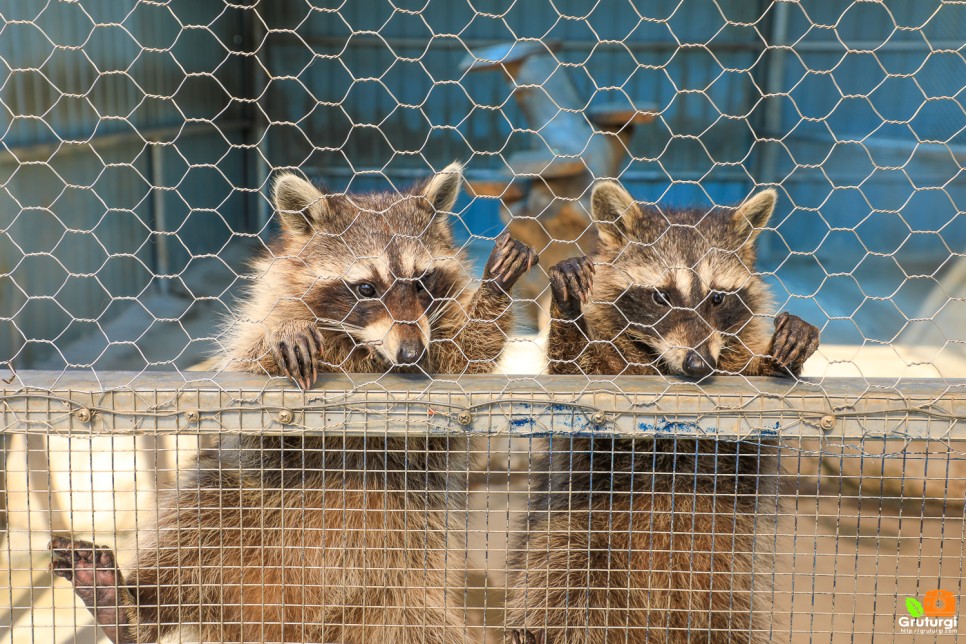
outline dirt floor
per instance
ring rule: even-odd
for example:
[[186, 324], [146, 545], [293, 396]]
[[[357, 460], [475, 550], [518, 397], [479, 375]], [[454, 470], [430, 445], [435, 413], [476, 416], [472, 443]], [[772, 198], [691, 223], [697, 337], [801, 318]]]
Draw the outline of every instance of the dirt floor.
[[[763, 551], [773, 547], [775, 556], [764, 559], [763, 568], [772, 569], [773, 641], [813, 642], [899, 642], [956, 641], [956, 635], [904, 635], [896, 617], [905, 614], [906, 597], [922, 598], [927, 591], [942, 588], [963, 596], [966, 534], [964, 511], [966, 476], [966, 444], [958, 444], [958, 451], [919, 442], [908, 445], [905, 458], [859, 457], [854, 449], [823, 449], [824, 457], [815, 456], [818, 444], [807, 444], [783, 451], [782, 498], [777, 531], [760, 535]], [[519, 526], [527, 507], [527, 475], [522, 473], [507, 477], [478, 475], [470, 497], [469, 600], [471, 621], [476, 625], [486, 625], [487, 644], [500, 644], [506, 564], [507, 526]], [[515, 438], [511, 453], [526, 466], [528, 441]], [[966, 636], [966, 627], [960, 622], [958, 636]]]
[[[904, 457], [867, 455], [860, 458], [854, 450], [824, 447], [821, 460], [814, 453], [821, 446], [809, 444], [783, 450], [782, 503], [777, 531], [759, 535], [763, 552], [774, 548], [774, 557], [763, 560], [763, 570], [773, 569], [774, 630], [773, 639], [797, 642], [868, 641], [905, 642], [933, 641], [936, 637], [901, 635], [895, 616], [904, 614], [906, 597], [922, 598], [927, 591], [942, 588], [962, 596], [966, 533], [963, 510], [966, 485], [966, 445], [958, 444], [959, 452], [937, 444], [910, 443]], [[77, 604], [67, 581], [50, 578], [46, 548], [51, 528], [59, 532], [68, 528], [68, 508], [74, 505], [74, 529], [86, 533], [94, 527], [101, 536], [117, 528], [120, 552], [134, 553], [134, 524], [150, 525], [154, 490], [136, 488], [116, 496], [106, 508], [91, 494], [77, 494], [68, 500], [47, 494], [50, 487], [34, 476], [32, 494], [12, 495], [11, 521], [0, 547], [0, 596], [0, 642], [107, 642], [97, 639], [87, 610]], [[488, 473], [474, 473], [468, 511], [466, 593], [467, 616], [475, 632], [486, 631], [488, 644], [500, 642], [508, 533], [519, 526], [527, 509], [528, 463], [533, 451], [528, 439], [502, 439], [473, 445], [477, 458], [490, 463]], [[8, 482], [26, 474], [28, 462], [9, 461]], [[64, 471], [54, 467], [48, 481], [57, 482]], [[60, 499], [47, 511], [38, 501]], [[160, 467], [162, 479], [176, 468]], [[936, 641], [955, 641], [952, 635]]]

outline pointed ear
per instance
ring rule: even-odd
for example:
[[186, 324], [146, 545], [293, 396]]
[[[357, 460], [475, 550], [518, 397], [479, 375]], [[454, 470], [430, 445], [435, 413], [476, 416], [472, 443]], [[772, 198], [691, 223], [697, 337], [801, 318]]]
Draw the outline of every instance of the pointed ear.
[[430, 179], [420, 193], [429, 203], [435, 212], [450, 212], [455, 204], [462, 186], [462, 164], [458, 162], [453, 162]]
[[313, 229], [326, 218], [330, 211], [330, 205], [325, 194], [307, 180], [293, 173], [282, 173], [276, 177], [273, 183], [273, 200], [282, 228], [289, 232], [311, 236]]
[[777, 194], [775, 190], [769, 189], [754, 195], [741, 204], [735, 211], [732, 219], [734, 228], [742, 244], [753, 244], [762, 230], [767, 224], [774, 210], [777, 199]]
[[600, 242], [605, 245], [616, 246], [622, 246], [626, 244], [626, 237], [630, 222], [638, 215], [639, 210], [630, 194], [618, 183], [614, 181], [601, 181], [596, 184], [593, 190], [591, 199], [592, 217], [596, 224]]

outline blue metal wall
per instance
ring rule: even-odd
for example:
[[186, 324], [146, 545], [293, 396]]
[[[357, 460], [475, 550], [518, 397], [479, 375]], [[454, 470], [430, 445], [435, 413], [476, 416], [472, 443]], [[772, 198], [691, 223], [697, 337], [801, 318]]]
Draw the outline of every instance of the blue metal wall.
[[[433, 0], [417, 16], [392, 11], [389, 3], [349, 2], [337, 13], [311, 12], [302, 2], [276, 2], [269, 10], [270, 27], [295, 29], [296, 34], [278, 34], [269, 53], [272, 73], [299, 78], [272, 84], [271, 116], [291, 122], [272, 139], [272, 163], [291, 163], [303, 160], [322, 177], [346, 177], [354, 168], [381, 169], [389, 176], [428, 171], [427, 162], [436, 165], [455, 158], [469, 160], [469, 169], [505, 167], [501, 156], [532, 146], [539, 135], [520, 131], [528, 127], [499, 72], [465, 74], [459, 66], [465, 56], [489, 44], [529, 38], [560, 42], [561, 73], [567, 73], [590, 105], [624, 96], [637, 106], [656, 106], [661, 113], [660, 121], [642, 130], [630, 147], [638, 160], [628, 168], [627, 178], [642, 196], [657, 198], [672, 181], [702, 181], [706, 189], [725, 202], [742, 197], [748, 178], [736, 167], [715, 168], [705, 148], [719, 161], [741, 160], [751, 148], [750, 131], [741, 119], [756, 102], [755, 79], [762, 71], [753, 66], [762, 46], [751, 26], [726, 26], [711, 2], [647, 2], [647, 18], [665, 22], [649, 22], [627, 2], [496, 2], [467, 4]], [[725, 2], [729, 20], [768, 22], [755, 2]], [[676, 186], [672, 199], [697, 199], [703, 192], [695, 187]], [[702, 45], [679, 50], [678, 42]], [[702, 135], [699, 142], [679, 135]], [[747, 72], [723, 71], [722, 66]], [[472, 225], [486, 228], [485, 220]]]
[[[762, 268], [777, 271], [779, 297], [794, 297], [799, 311], [816, 319], [830, 318], [825, 331], [840, 342], [891, 342], [916, 318], [931, 318], [936, 312], [918, 307], [966, 247], [966, 182], [961, 172], [966, 155], [966, 114], [963, 107], [966, 67], [962, 54], [966, 31], [966, 7], [932, 2], [878, 3], [812, 2], [783, 5], [788, 26], [783, 41], [792, 48], [779, 56], [780, 79], [772, 92], [787, 95], [767, 100], [780, 103], [780, 118], [768, 135], [782, 141], [772, 146], [770, 167], [762, 168], [765, 181], [779, 182], [787, 198], [780, 203], [777, 233], [768, 237], [768, 255]], [[946, 284], [949, 296], [964, 295], [966, 284]]]
[[[962, 88], [966, 85], [962, 50], [966, 7], [931, 1], [892, 4], [833, 2], [780, 3], [706, 0], [623, 2], [481, 0], [471, 3], [436, 0], [317, 2], [282, 0], [260, 3], [259, 12], [216, 2], [176, 1], [166, 6], [125, 0], [95, 0], [85, 3], [0, 1], [0, 98], [4, 151], [0, 158], [0, 358], [15, 355], [24, 364], [50, 347], [25, 340], [65, 341], [113, 316], [112, 309], [199, 263], [259, 228], [257, 194], [265, 189], [258, 156], [271, 168], [298, 166], [333, 186], [363, 189], [410, 181], [455, 158], [469, 160], [469, 171], [504, 167], [503, 158], [534, 143], [500, 73], [462, 73], [459, 61], [488, 44], [523, 39], [559, 40], [561, 67], [591, 104], [623, 95], [637, 106], [654, 105], [661, 116], [636, 132], [622, 179], [639, 198], [677, 203], [735, 203], [760, 184], [781, 184], [775, 232], [765, 236], [763, 268], [774, 271], [780, 303], [830, 324], [851, 340], [890, 339], [906, 318], [888, 298], [912, 275], [934, 275], [966, 246]], [[491, 236], [500, 226], [493, 202], [463, 198], [468, 231]], [[171, 143], [163, 148], [152, 166], [151, 138]], [[166, 231], [167, 269], [158, 263]], [[862, 306], [869, 322], [856, 325]]]
[[[0, 128], [4, 150], [0, 157], [0, 362], [13, 357], [21, 368], [53, 354], [70, 339], [92, 332], [163, 281], [175, 281], [194, 255], [216, 252], [230, 240], [233, 230], [246, 231], [244, 194], [233, 190], [246, 184], [247, 152], [232, 145], [244, 142], [246, 84], [245, 58], [231, 53], [245, 32], [244, 13], [213, 2], [173, 2], [169, 7], [126, 0], [94, 0], [82, 3], [0, 1], [0, 45]], [[165, 272], [158, 268], [159, 233], [166, 230], [170, 258]], [[153, 161], [149, 139], [168, 143]], [[159, 200], [165, 211], [165, 228], [156, 218]], [[158, 194], [152, 184], [159, 176], [164, 190]]]
[[[485, 44], [531, 38], [561, 41], [563, 68], [587, 99], [610, 99], [621, 92], [638, 105], [654, 104], [662, 115], [655, 124], [641, 129], [630, 146], [635, 157], [623, 177], [641, 198], [728, 203], [744, 196], [755, 183], [781, 182], [788, 196], [781, 232], [793, 251], [828, 251], [830, 258], [858, 254], [854, 245], [863, 231], [841, 235], [829, 228], [854, 228], [877, 210], [929, 212], [924, 228], [936, 230], [956, 215], [955, 194], [965, 123], [960, 94], [966, 78], [961, 51], [966, 11], [936, 2], [902, 3], [890, 8], [875, 3], [819, 2], [774, 6], [765, 2], [651, 2], [639, 9], [626, 2], [491, 2], [481, 6], [435, 0], [416, 15], [393, 11], [389, 2], [349, 2], [337, 13], [314, 11], [297, 1], [273, 3], [267, 16], [270, 27], [295, 31], [270, 36], [269, 71], [297, 78], [270, 83], [269, 117], [285, 123], [272, 136], [271, 163], [307, 166], [329, 181], [343, 183], [357, 169], [379, 169], [391, 178], [425, 170], [453, 158], [470, 159], [470, 167], [502, 167], [500, 156], [533, 144], [500, 73], [465, 75], [458, 66], [462, 57]], [[917, 240], [906, 249], [914, 258], [926, 259], [937, 250], [931, 242]], [[869, 242], [881, 232], [893, 235], [892, 218], [884, 217]], [[785, 35], [775, 34], [777, 13], [784, 12]], [[778, 119], [768, 123], [767, 111], [777, 110]], [[915, 192], [943, 186], [946, 193]], [[789, 46], [765, 51], [765, 44]], [[784, 95], [763, 99], [764, 91]], [[895, 250], [900, 239], [883, 246]]]

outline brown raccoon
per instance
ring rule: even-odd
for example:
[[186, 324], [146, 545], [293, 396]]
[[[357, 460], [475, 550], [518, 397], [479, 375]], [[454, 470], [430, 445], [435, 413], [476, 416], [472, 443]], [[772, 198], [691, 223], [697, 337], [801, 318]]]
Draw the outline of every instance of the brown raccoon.
[[[457, 567], [453, 508], [465, 506], [466, 448], [462, 441], [444, 438], [223, 438], [218, 448], [202, 452], [195, 469], [183, 476], [177, 491], [164, 499], [153, 538], [140, 541], [137, 568], [122, 578], [111, 550], [63, 538], [53, 539], [53, 572], [73, 581], [76, 590], [114, 642], [154, 642], [169, 634], [190, 632], [204, 642], [384, 642], [446, 644], [466, 641], [465, 618], [449, 601], [447, 570]], [[275, 201], [283, 229], [270, 254], [255, 263], [260, 275], [229, 332], [224, 361], [231, 368], [291, 377], [304, 388], [311, 386], [320, 371], [434, 371], [477, 373], [492, 370], [511, 325], [509, 289], [537, 260], [532, 250], [506, 236], [500, 238], [485, 268], [483, 286], [471, 293], [465, 263], [454, 245], [447, 217], [461, 186], [460, 166], [452, 165], [410, 194], [326, 195], [295, 175], [284, 174], [275, 182]]]
[[[599, 642], [770, 641], [769, 571], [759, 559], [768, 546], [755, 535], [774, 533], [779, 469], [775, 443], [714, 440], [575, 438], [553, 446], [525, 531], [513, 548], [506, 628], [510, 642], [588, 643]], [[756, 237], [774, 210], [775, 192], [763, 191], [735, 209], [675, 210], [639, 207], [619, 184], [607, 182], [598, 185], [591, 198], [602, 244], [594, 257], [565, 260], [550, 270], [553, 320], [548, 341], [551, 372], [600, 375], [659, 374], [705, 378], [713, 375], [796, 376], [820, 342], [818, 329], [785, 312], [776, 318], [774, 334], [764, 324], [769, 302], [764, 283], [754, 272]]]

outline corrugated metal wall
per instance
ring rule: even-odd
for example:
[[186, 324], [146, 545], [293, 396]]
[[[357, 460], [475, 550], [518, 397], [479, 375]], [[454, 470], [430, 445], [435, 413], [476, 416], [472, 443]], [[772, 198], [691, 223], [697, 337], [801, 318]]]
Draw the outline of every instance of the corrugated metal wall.
[[[471, 5], [433, 0], [418, 15], [392, 11], [390, 3], [349, 2], [337, 13], [313, 12], [301, 1], [276, 2], [267, 9], [271, 27], [295, 29], [296, 34], [277, 34], [269, 53], [273, 74], [298, 75], [299, 81], [272, 82], [269, 103], [272, 116], [299, 125], [282, 128], [272, 140], [272, 162], [289, 163], [304, 159], [321, 177], [344, 177], [354, 169], [383, 169], [388, 176], [428, 170], [427, 161], [435, 165], [454, 158], [470, 160], [469, 169], [505, 167], [503, 159], [514, 151], [540, 145], [539, 134], [521, 132], [529, 127], [511, 97], [510, 89], [499, 72], [466, 74], [459, 66], [466, 55], [490, 44], [525, 38], [560, 42], [561, 73], [569, 74], [579, 93], [590, 105], [623, 97], [639, 107], [654, 105], [662, 113], [658, 123], [640, 130], [630, 148], [638, 159], [629, 169], [628, 179], [649, 199], [663, 194], [671, 180], [698, 180], [725, 201], [743, 196], [747, 177], [737, 168], [714, 168], [705, 147], [721, 162], [746, 158], [751, 145], [751, 132], [741, 118], [757, 100], [754, 79], [763, 71], [753, 66], [763, 47], [752, 27], [726, 26], [711, 2], [647, 2], [646, 17], [667, 22], [650, 22], [627, 2], [493, 2]], [[761, 15], [760, 3], [725, 2], [729, 20], [753, 22]], [[696, 198], [702, 191], [681, 185], [677, 199]], [[678, 42], [706, 46], [678, 49]], [[319, 55], [313, 61], [307, 54], [308, 46]], [[723, 72], [723, 66], [750, 72]], [[701, 142], [679, 135], [701, 135]]]
[[[770, 254], [761, 268], [775, 270], [781, 283], [776, 293], [794, 298], [801, 314], [830, 319], [823, 333], [841, 343], [890, 343], [915, 326], [914, 318], [940, 318], [929, 293], [946, 288], [947, 296], [964, 295], [966, 285], [943, 277], [966, 247], [966, 183], [961, 172], [966, 156], [966, 115], [961, 102], [966, 73], [962, 51], [966, 29], [966, 6], [927, 2], [898, 3], [807, 2], [783, 5], [787, 23], [784, 41], [792, 47], [780, 56], [781, 73], [772, 93], [788, 93], [766, 101], [779, 103], [780, 117], [770, 135], [778, 139], [762, 178], [780, 182], [789, 199], [779, 204], [778, 235], [768, 236]], [[941, 333], [931, 339], [944, 343]]]
[[[247, 152], [234, 146], [245, 141], [242, 127], [252, 110], [240, 102], [247, 94], [246, 58], [231, 53], [245, 35], [244, 13], [214, 2], [171, 2], [170, 7], [127, 0], [96, 0], [84, 3], [1, 1], [0, 12], [5, 22], [0, 33], [0, 56], [11, 68], [2, 68], [0, 124], [5, 149], [0, 161], [0, 357], [15, 357], [22, 368], [57, 351], [48, 341], [63, 345], [72, 338], [90, 332], [126, 307], [139, 305], [132, 299], [161, 284], [158, 273], [179, 274], [193, 255], [215, 252], [226, 244], [233, 230], [246, 231], [244, 195], [232, 189], [246, 185]], [[171, 258], [166, 272], [158, 269], [157, 252], [160, 231], [178, 231], [167, 240]], [[152, 184], [161, 175], [162, 200], [167, 223], [161, 228]], [[171, 143], [153, 156], [149, 139]]]
[[[44, 3], [1, 0], [0, 55], [12, 68], [2, 70], [0, 125], [6, 150], [0, 160], [0, 359], [15, 355], [24, 366], [52, 347], [23, 340], [64, 340], [95, 327], [120, 304], [156, 286], [158, 273], [173, 275], [259, 226], [252, 190], [262, 187], [254, 158], [263, 152], [272, 167], [298, 166], [334, 186], [362, 189], [411, 180], [455, 158], [468, 159], [470, 171], [501, 168], [508, 154], [535, 142], [500, 73], [461, 72], [461, 59], [488, 44], [529, 38], [560, 41], [562, 67], [589, 102], [625, 96], [636, 105], [655, 105], [661, 117], [636, 132], [624, 180], [638, 197], [681, 203], [735, 203], [757, 183], [781, 182], [785, 193], [763, 268], [774, 270], [793, 307], [839, 325], [847, 338], [887, 340], [906, 319], [889, 300], [868, 300], [894, 292], [908, 275], [931, 274], [966, 245], [962, 167], [966, 121], [960, 95], [966, 76], [961, 50], [966, 8], [932, 2], [895, 4], [824, 2], [782, 3], [693, 0], [643, 3], [575, 1], [396, 2], [366, 1], [309, 4], [300, 0], [262, 1], [260, 10], [269, 30], [264, 41], [252, 10], [184, 0], [166, 6], [125, 0]], [[500, 225], [492, 201], [474, 203], [464, 215], [470, 231], [491, 235]], [[170, 266], [158, 268], [158, 197], [163, 208]], [[859, 306], [888, 325], [856, 329], [854, 314]], [[161, 173], [144, 138], [174, 142], [160, 151]], [[762, 100], [762, 92], [788, 94]], [[355, 176], [362, 169], [383, 174]]]

